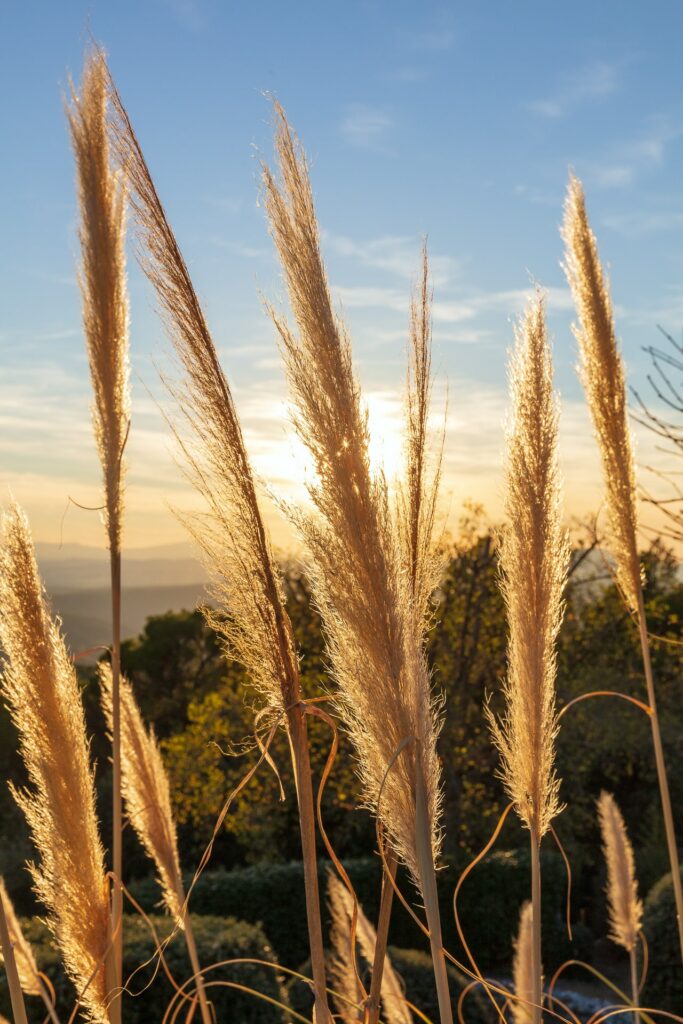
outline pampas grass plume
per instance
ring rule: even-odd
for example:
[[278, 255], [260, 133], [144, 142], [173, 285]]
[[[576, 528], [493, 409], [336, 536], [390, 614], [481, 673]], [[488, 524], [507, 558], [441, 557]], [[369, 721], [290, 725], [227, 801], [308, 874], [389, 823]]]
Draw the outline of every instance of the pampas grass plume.
[[[328, 897], [331, 919], [331, 941], [334, 954], [330, 967], [330, 973], [335, 987], [349, 999], [356, 1003], [359, 997], [355, 963], [355, 952], [351, 946], [354, 903], [353, 898], [342, 882], [331, 872], [328, 877]], [[413, 1019], [403, 997], [403, 986], [387, 954], [384, 963], [381, 992], [382, 1006], [382, 1020], [387, 1024], [412, 1024]], [[357, 906], [356, 941], [364, 960], [369, 964], [373, 963], [376, 939], [375, 930], [360, 906]], [[351, 1024], [362, 1018], [348, 1003], [340, 1000], [336, 1008], [346, 1024]]]
[[121, 550], [123, 452], [129, 427], [130, 410], [129, 393], [128, 310], [125, 263], [125, 224], [126, 192], [124, 175], [111, 167], [107, 120], [107, 69], [104, 55], [95, 48], [86, 60], [80, 94], [73, 88], [67, 112], [77, 168], [82, 262], [79, 277], [83, 306], [83, 317], [92, 384], [94, 392], [93, 425], [105, 482], [105, 520], [111, 551]]
[[530, 304], [516, 330], [516, 343], [510, 366], [512, 417], [508, 433], [505, 503], [509, 521], [501, 546], [502, 583], [509, 624], [508, 672], [504, 687], [506, 711], [500, 723], [489, 710], [489, 721], [502, 758], [502, 779], [524, 825], [542, 837], [559, 811], [559, 782], [554, 767], [557, 720], [555, 705], [556, 640], [563, 614], [563, 599], [569, 556], [568, 541], [561, 522], [561, 495], [557, 457], [557, 408], [552, 385], [552, 358], [546, 331], [542, 296], [538, 295]]
[[512, 1002], [513, 1024], [530, 1024], [532, 1017], [532, 1010], [527, 1003], [533, 999], [534, 983], [533, 976], [532, 957], [533, 913], [532, 903], [528, 900], [523, 906], [520, 915], [518, 932], [514, 947], [513, 974], [514, 994], [519, 998]]
[[621, 812], [613, 796], [605, 791], [601, 791], [597, 806], [608, 876], [607, 889], [611, 939], [629, 952], [635, 947], [642, 922], [643, 906], [638, 894], [633, 850]]
[[[184, 900], [175, 824], [172, 813], [168, 781], [153, 730], [147, 730], [143, 722], [129, 681], [121, 676], [121, 690], [122, 789], [129, 819], [147, 853], [156, 865], [163, 898], [171, 914], [182, 927], [183, 922], [182, 905]], [[101, 698], [108, 726], [112, 728], [112, 676], [109, 664], [101, 664], [99, 670]]]
[[574, 328], [580, 351], [580, 372], [599, 446], [606, 489], [606, 499], [611, 537], [610, 543], [616, 564], [617, 581], [631, 609], [636, 611], [641, 583], [641, 569], [637, 545], [637, 512], [634, 462], [627, 410], [624, 367], [616, 336], [609, 286], [600, 263], [596, 240], [588, 220], [583, 189], [579, 180], [572, 175], [569, 182], [563, 226], [563, 236], [566, 248], [565, 268], [579, 318], [579, 325]]
[[[410, 586], [403, 567], [384, 477], [370, 474], [368, 421], [353, 370], [351, 348], [346, 329], [333, 310], [319, 244], [319, 234], [306, 160], [280, 106], [275, 104], [276, 147], [280, 170], [280, 183], [266, 166], [263, 170], [264, 194], [271, 230], [281, 261], [298, 330], [295, 334], [280, 316], [271, 311], [281, 338], [286, 370], [294, 402], [294, 426], [313, 458], [318, 480], [308, 487], [318, 515], [290, 511], [312, 554], [310, 573], [316, 598], [322, 611], [337, 688], [335, 696], [359, 756], [359, 769], [367, 803], [375, 811], [382, 791], [380, 816], [393, 846], [418, 881], [420, 877], [415, 831], [417, 775], [424, 787], [433, 856], [439, 853], [439, 769], [436, 754], [437, 716], [430, 694], [430, 680], [420, 641], [414, 635]], [[401, 743], [413, 736], [417, 741], [386, 771]]]
[[27, 995], [40, 996], [42, 994], [38, 976], [38, 970], [30, 943], [25, 937], [11, 901], [7, 893], [4, 880], [0, 877], [0, 898], [4, 907], [10, 939], [13, 947], [17, 970], [22, 990]]
[[103, 850], [100, 841], [95, 806], [94, 784], [79, 686], [58, 625], [49, 617], [27, 520], [16, 504], [3, 517], [0, 559], [0, 643], [7, 659], [0, 686], [19, 734], [21, 752], [29, 776], [29, 789], [14, 794], [26, 817], [41, 862], [31, 868], [37, 896], [49, 910], [49, 922], [68, 973], [82, 997], [87, 1016], [98, 1024], [107, 1023], [105, 968], [109, 912]]

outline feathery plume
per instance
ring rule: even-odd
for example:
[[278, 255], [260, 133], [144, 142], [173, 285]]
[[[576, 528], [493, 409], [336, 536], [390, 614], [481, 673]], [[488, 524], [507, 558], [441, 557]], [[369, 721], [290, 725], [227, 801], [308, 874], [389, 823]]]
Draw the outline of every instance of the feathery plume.
[[276, 146], [281, 182], [263, 166], [264, 197], [272, 234], [284, 272], [298, 333], [271, 309], [271, 314], [280, 335], [287, 374], [294, 403], [293, 425], [312, 456], [319, 480], [308, 487], [317, 515], [290, 508], [290, 514], [311, 552], [310, 578], [325, 627], [330, 658], [338, 687], [334, 698], [358, 753], [358, 767], [367, 805], [376, 812], [381, 799], [380, 817], [392, 848], [407, 864], [421, 891], [427, 909], [442, 1023], [452, 1018], [439, 921], [434, 866], [440, 845], [440, 771], [436, 750], [439, 716], [432, 696], [423, 640], [393, 518], [385, 476], [370, 474], [368, 422], [353, 369], [350, 343], [345, 327], [333, 310], [319, 243], [319, 234], [306, 159], [281, 107], [275, 103]]
[[[113, 170], [110, 155], [107, 109], [107, 67], [103, 52], [94, 47], [86, 58], [80, 96], [71, 88], [71, 104], [66, 108], [76, 162], [80, 211], [80, 241], [82, 261], [79, 275], [82, 296], [83, 318], [94, 399], [92, 414], [95, 438], [104, 478], [104, 519], [110, 554], [112, 622], [112, 657], [114, 717], [112, 731], [112, 868], [115, 879], [111, 911], [111, 924], [114, 943], [111, 958], [115, 968], [117, 990], [121, 988], [123, 955], [122, 840], [122, 818], [119, 690], [121, 606], [121, 541], [123, 510], [124, 451], [130, 424], [128, 329], [128, 309], [125, 262], [125, 228], [126, 192], [124, 172]], [[121, 1000], [117, 993], [112, 1004], [113, 1024], [120, 1024]]]
[[569, 184], [563, 229], [566, 251], [566, 270], [581, 324], [576, 333], [581, 353], [581, 374], [601, 454], [617, 583], [629, 607], [637, 616], [645, 675], [655, 758], [674, 891], [681, 958], [683, 963], [683, 884], [681, 880], [677, 840], [658, 715], [642, 584], [642, 573], [638, 554], [635, 473], [627, 410], [624, 367], [617, 343], [609, 291], [599, 259], [596, 241], [588, 221], [583, 190], [580, 182], [572, 174]]
[[36, 893], [49, 911], [49, 920], [67, 971], [80, 994], [89, 1019], [100, 1024], [107, 1023], [105, 964], [109, 915], [107, 882], [95, 808], [94, 781], [90, 767], [83, 709], [75, 671], [58, 626], [49, 616], [26, 517], [15, 504], [3, 518], [2, 549], [0, 553], [0, 644], [7, 658], [0, 687], [20, 736], [20, 748], [30, 781], [30, 789], [13, 793], [25, 816], [41, 860], [31, 868]]
[[185, 522], [202, 550], [212, 580], [211, 595], [219, 612], [206, 611], [209, 622], [226, 640], [231, 654], [244, 665], [267, 705], [280, 710], [299, 700], [299, 677], [291, 625], [284, 607], [283, 589], [259, 507], [255, 484], [233, 398], [185, 262], [158, 196], [142, 152], [123, 104], [110, 78], [109, 85], [114, 115], [111, 126], [113, 148], [120, 164], [126, 168], [131, 202], [141, 244], [139, 257], [142, 268], [155, 289], [169, 337], [186, 373], [183, 387], [172, 389], [194, 438], [179, 439], [191, 479], [207, 503], [208, 513]]
[[92, 411], [94, 430], [105, 483], [105, 520], [110, 549], [115, 552], [120, 550], [122, 513], [123, 454], [130, 420], [128, 338], [128, 306], [125, 263], [125, 221], [126, 191], [123, 174], [113, 170], [110, 161], [107, 120], [107, 69], [103, 53], [95, 48], [86, 59], [80, 95], [73, 89], [67, 113], [77, 167], [82, 263], [79, 277], [83, 304], [83, 316], [92, 383], [95, 399]]
[[443, 561], [437, 554], [433, 540], [441, 466], [441, 449], [435, 458], [430, 457], [428, 424], [432, 387], [431, 364], [431, 312], [432, 298], [429, 285], [429, 264], [427, 246], [423, 244], [420, 283], [411, 300], [409, 352], [406, 399], [405, 478], [399, 496], [397, 520], [406, 569], [409, 574], [418, 629], [424, 629], [424, 619], [429, 601], [441, 578]]
[[[354, 906], [353, 898], [341, 881], [330, 872], [328, 876], [328, 896], [331, 918], [331, 942], [335, 952], [329, 969], [336, 989], [354, 1002], [361, 1000], [355, 966], [355, 954], [351, 944], [351, 935]], [[382, 1007], [382, 1019], [388, 1024], [412, 1024], [413, 1018], [404, 1000], [402, 984], [387, 954], [385, 958], [381, 989]], [[357, 905], [356, 940], [364, 960], [369, 964], [373, 963], [376, 940], [375, 930], [359, 905]], [[340, 1000], [336, 1007], [345, 1024], [352, 1024], [363, 1017], [348, 1004]]]
[[[17, 970], [22, 990], [26, 995], [41, 996], [42, 993], [38, 975], [38, 970], [31, 946], [25, 937], [11, 901], [7, 893], [4, 880], [0, 877], [0, 898], [4, 908], [10, 940], [13, 946]], [[0, 959], [2, 955], [0, 951]]]
[[[416, 643], [411, 621], [411, 602], [400, 550], [395, 540], [386, 480], [370, 473], [368, 422], [353, 369], [350, 343], [344, 325], [334, 314], [319, 246], [319, 237], [306, 161], [280, 107], [276, 104], [276, 144], [282, 187], [264, 166], [265, 202], [274, 239], [283, 267], [298, 331], [295, 335], [281, 317], [271, 311], [282, 340], [287, 373], [296, 409], [293, 415], [295, 428], [313, 457], [319, 480], [308, 487], [319, 517], [291, 509], [291, 516], [303, 534], [312, 557], [311, 575], [316, 598], [322, 610], [337, 687], [335, 697], [359, 754], [359, 768], [368, 805], [375, 810], [382, 787], [381, 816], [392, 844], [419, 880], [415, 831], [416, 774], [425, 786], [433, 854], [438, 855], [439, 770], [436, 754], [437, 717], [430, 693], [430, 679], [421, 643]], [[418, 741], [404, 751], [387, 774], [397, 749], [410, 737]]]
[[610, 544], [616, 563], [617, 581], [630, 607], [636, 611], [641, 583], [641, 569], [637, 544], [637, 513], [634, 463], [626, 400], [624, 367], [616, 336], [609, 287], [600, 262], [596, 240], [588, 221], [583, 190], [579, 179], [570, 175], [562, 234], [566, 247], [565, 270], [573, 295], [580, 323], [574, 330], [580, 348], [580, 372], [601, 454], [611, 538]]
[[160, 201], [139, 144], [117, 90], [109, 76], [108, 84], [114, 113], [109, 129], [118, 161], [126, 170], [141, 244], [140, 263], [156, 292], [169, 336], [186, 375], [183, 386], [171, 390], [190, 429], [190, 438], [175, 432], [188, 468], [188, 474], [207, 505], [207, 512], [184, 521], [203, 551], [216, 610], [205, 609], [206, 620], [224, 639], [232, 657], [244, 664], [252, 683], [275, 718], [284, 715], [291, 742], [299, 805], [310, 941], [316, 992], [316, 1013], [319, 1024], [328, 1024], [326, 989], [315, 850], [315, 825], [305, 712], [302, 708], [298, 661], [291, 622], [286, 610], [282, 581], [259, 506], [255, 484], [233, 398], [186, 265]]
[[533, 910], [531, 901], [526, 901], [523, 906], [520, 915], [518, 934], [514, 946], [513, 975], [514, 993], [519, 999], [512, 1002], [512, 1009], [514, 1024], [530, 1024], [532, 1017], [532, 1010], [528, 1003], [533, 999], [534, 985], [533, 979], [532, 954]]
[[[120, 693], [121, 699], [122, 789], [129, 819], [147, 853], [156, 865], [163, 898], [170, 913], [182, 927], [184, 897], [183, 893], [175, 823], [172, 814], [168, 781], [153, 729], [147, 730], [143, 722], [129, 682], [122, 675]], [[109, 730], [113, 719], [111, 667], [102, 662], [99, 667], [100, 690], [103, 707]]]
[[636, 945], [641, 926], [643, 906], [639, 898], [633, 850], [621, 812], [612, 795], [603, 790], [597, 802], [598, 813], [602, 836], [604, 854], [607, 866], [608, 878], [607, 888], [609, 915], [612, 940], [630, 952]]
[[557, 720], [555, 707], [556, 641], [563, 613], [563, 595], [569, 558], [568, 542], [561, 523], [561, 495], [557, 455], [557, 410], [552, 381], [552, 358], [545, 327], [543, 298], [539, 295], [533, 300], [516, 329], [516, 345], [509, 368], [513, 418], [508, 432], [505, 501], [509, 522], [501, 547], [502, 584], [509, 625], [508, 672], [504, 687], [506, 711], [500, 723], [489, 709], [488, 719], [502, 758], [501, 777], [524, 825], [542, 838], [560, 809], [557, 778], [554, 766]]

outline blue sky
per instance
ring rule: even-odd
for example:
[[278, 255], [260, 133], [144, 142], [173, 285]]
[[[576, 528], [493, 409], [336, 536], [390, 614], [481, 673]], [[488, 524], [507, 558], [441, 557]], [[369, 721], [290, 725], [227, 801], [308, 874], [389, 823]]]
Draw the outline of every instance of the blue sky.
[[[272, 156], [268, 90], [281, 99], [309, 154], [331, 283], [351, 328], [359, 372], [368, 396], [378, 452], [391, 465], [398, 444], [407, 306], [423, 233], [429, 236], [435, 287], [434, 361], [439, 401], [448, 382], [445, 500], [454, 517], [466, 497], [483, 501], [494, 517], [500, 512], [506, 355], [513, 323], [533, 279], [546, 286], [563, 409], [562, 446], [568, 514], [582, 514], [600, 504], [599, 476], [578, 382], [558, 227], [569, 166], [583, 179], [603, 256], [610, 267], [619, 330], [632, 382], [646, 388], [647, 360], [640, 347], [656, 340], [657, 322], [677, 334], [683, 324], [683, 95], [680, 66], [683, 3], [546, 3], [262, 2], [256, 5], [189, 0], [84, 2], [14, 4], [2, 14], [3, 152], [0, 197], [5, 269], [0, 307], [0, 483], [26, 505], [39, 540], [57, 541], [67, 496], [97, 505], [99, 477], [89, 433], [89, 394], [74, 267], [77, 257], [73, 169], [61, 99], [70, 71], [77, 80], [89, 29], [103, 45], [200, 292], [240, 409], [256, 467], [275, 488], [299, 492], [300, 459], [288, 436], [284, 388], [273, 329], [264, 315], [259, 294], [285, 301], [258, 197], [259, 158]], [[178, 473], [155, 399], [162, 398], [155, 367], [169, 355], [148, 288], [130, 260], [134, 417], [129, 456], [127, 541], [136, 547], [182, 536], [167, 503], [188, 507], [194, 502]], [[64, 524], [64, 540], [102, 543], [97, 515], [72, 509]], [[640, 460], [651, 462], [650, 441], [642, 437]]]

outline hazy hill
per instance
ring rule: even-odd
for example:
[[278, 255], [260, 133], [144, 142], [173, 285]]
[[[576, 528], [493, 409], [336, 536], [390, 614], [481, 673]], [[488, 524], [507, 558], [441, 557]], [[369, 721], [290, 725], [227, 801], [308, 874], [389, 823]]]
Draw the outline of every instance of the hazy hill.
[[[70, 648], [75, 652], [111, 643], [111, 616], [109, 582], [109, 560], [107, 551], [78, 544], [37, 544], [39, 567], [55, 612], [61, 617]], [[206, 576], [191, 547], [186, 544], [175, 544], [128, 551], [123, 560], [122, 637], [139, 635], [147, 617], [171, 610], [192, 609], [203, 596]]]

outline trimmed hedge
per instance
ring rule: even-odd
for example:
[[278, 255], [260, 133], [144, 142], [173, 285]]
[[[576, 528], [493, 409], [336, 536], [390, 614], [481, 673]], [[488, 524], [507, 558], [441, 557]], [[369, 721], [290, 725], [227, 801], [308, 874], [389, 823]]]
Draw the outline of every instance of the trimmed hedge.
[[[426, 953], [414, 950], [405, 950], [389, 947], [389, 956], [394, 967], [403, 982], [406, 998], [432, 1021], [439, 1021], [439, 1012], [431, 957]], [[465, 1024], [497, 1024], [498, 1018], [487, 997], [475, 990], [467, 994], [463, 1007]], [[306, 1017], [312, 1016], [313, 998], [310, 986], [294, 977], [287, 985], [288, 998], [292, 1009]], [[447, 965], [452, 1006], [456, 1007], [461, 992], [468, 982], [464, 975], [452, 966]], [[300, 967], [300, 973], [310, 978], [310, 959]], [[368, 972], [363, 982], [369, 987], [370, 965], [363, 963]]]
[[647, 982], [643, 996], [644, 1004], [680, 1014], [683, 1003], [683, 975], [671, 872], [659, 879], [649, 892], [644, 905], [643, 927], [649, 948], [649, 966]]
[[[193, 912], [230, 915], [262, 925], [283, 965], [295, 969], [309, 956], [302, 863], [286, 864], [263, 864], [229, 872], [218, 870], [205, 872], [192, 892], [191, 905]], [[483, 969], [509, 969], [512, 952], [512, 940], [517, 931], [520, 907], [530, 894], [530, 866], [528, 850], [495, 853], [475, 868], [463, 885], [459, 899], [460, 920], [472, 952]], [[570, 956], [590, 959], [592, 936], [586, 928], [577, 928], [574, 944], [568, 942], [564, 920], [566, 880], [562, 858], [552, 850], [542, 852], [544, 964], [549, 972]], [[366, 914], [373, 920], [377, 917], [381, 887], [381, 865], [378, 857], [346, 860], [345, 866]], [[449, 858], [438, 876], [444, 943], [460, 959], [464, 954], [456, 935], [451, 898], [464, 865]], [[396, 899], [389, 939], [391, 945], [404, 949], [427, 948], [422, 933]], [[160, 898], [157, 884], [152, 878], [131, 883], [130, 890], [149, 913]], [[420, 902], [406, 873], [399, 871], [398, 882], [407, 898], [419, 906]], [[319, 861], [320, 890], [325, 891], [326, 874], [330, 863]]]
[[[272, 949], [260, 928], [232, 918], [214, 917], [197, 917], [193, 914], [192, 919], [200, 962], [203, 967], [231, 958], [257, 958], [276, 964]], [[123, 1019], [127, 1024], [148, 1024], [161, 1018], [175, 991], [161, 969], [145, 990], [155, 971], [151, 965], [137, 972], [128, 985], [137, 995], [124, 994]], [[217, 986], [208, 989], [208, 994], [215, 1007], [218, 1021], [238, 1021], [242, 1024], [285, 1024], [291, 1020], [290, 1015], [265, 1001], [231, 987]], [[67, 1020], [75, 1002], [75, 990], [62, 968], [59, 956], [46, 926], [35, 919], [22, 922], [26, 936], [33, 946], [39, 968], [48, 975], [57, 992], [57, 1010], [62, 1020]], [[225, 967], [208, 973], [206, 981], [238, 982], [288, 1005], [282, 977], [279, 971], [258, 965], [244, 964]], [[124, 982], [138, 967], [154, 956], [155, 946], [145, 922], [138, 916], [126, 915], [124, 919]], [[165, 951], [165, 960], [179, 985], [191, 975], [183, 934], [177, 934]], [[45, 1017], [42, 1001], [36, 997], [26, 997], [27, 1008], [30, 1024], [39, 1024]], [[0, 978], [0, 1011], [11, 1016], [5, 971]], [[170, 917], [152, 917], [160, 938], [166, 938], [171, 930]]]

